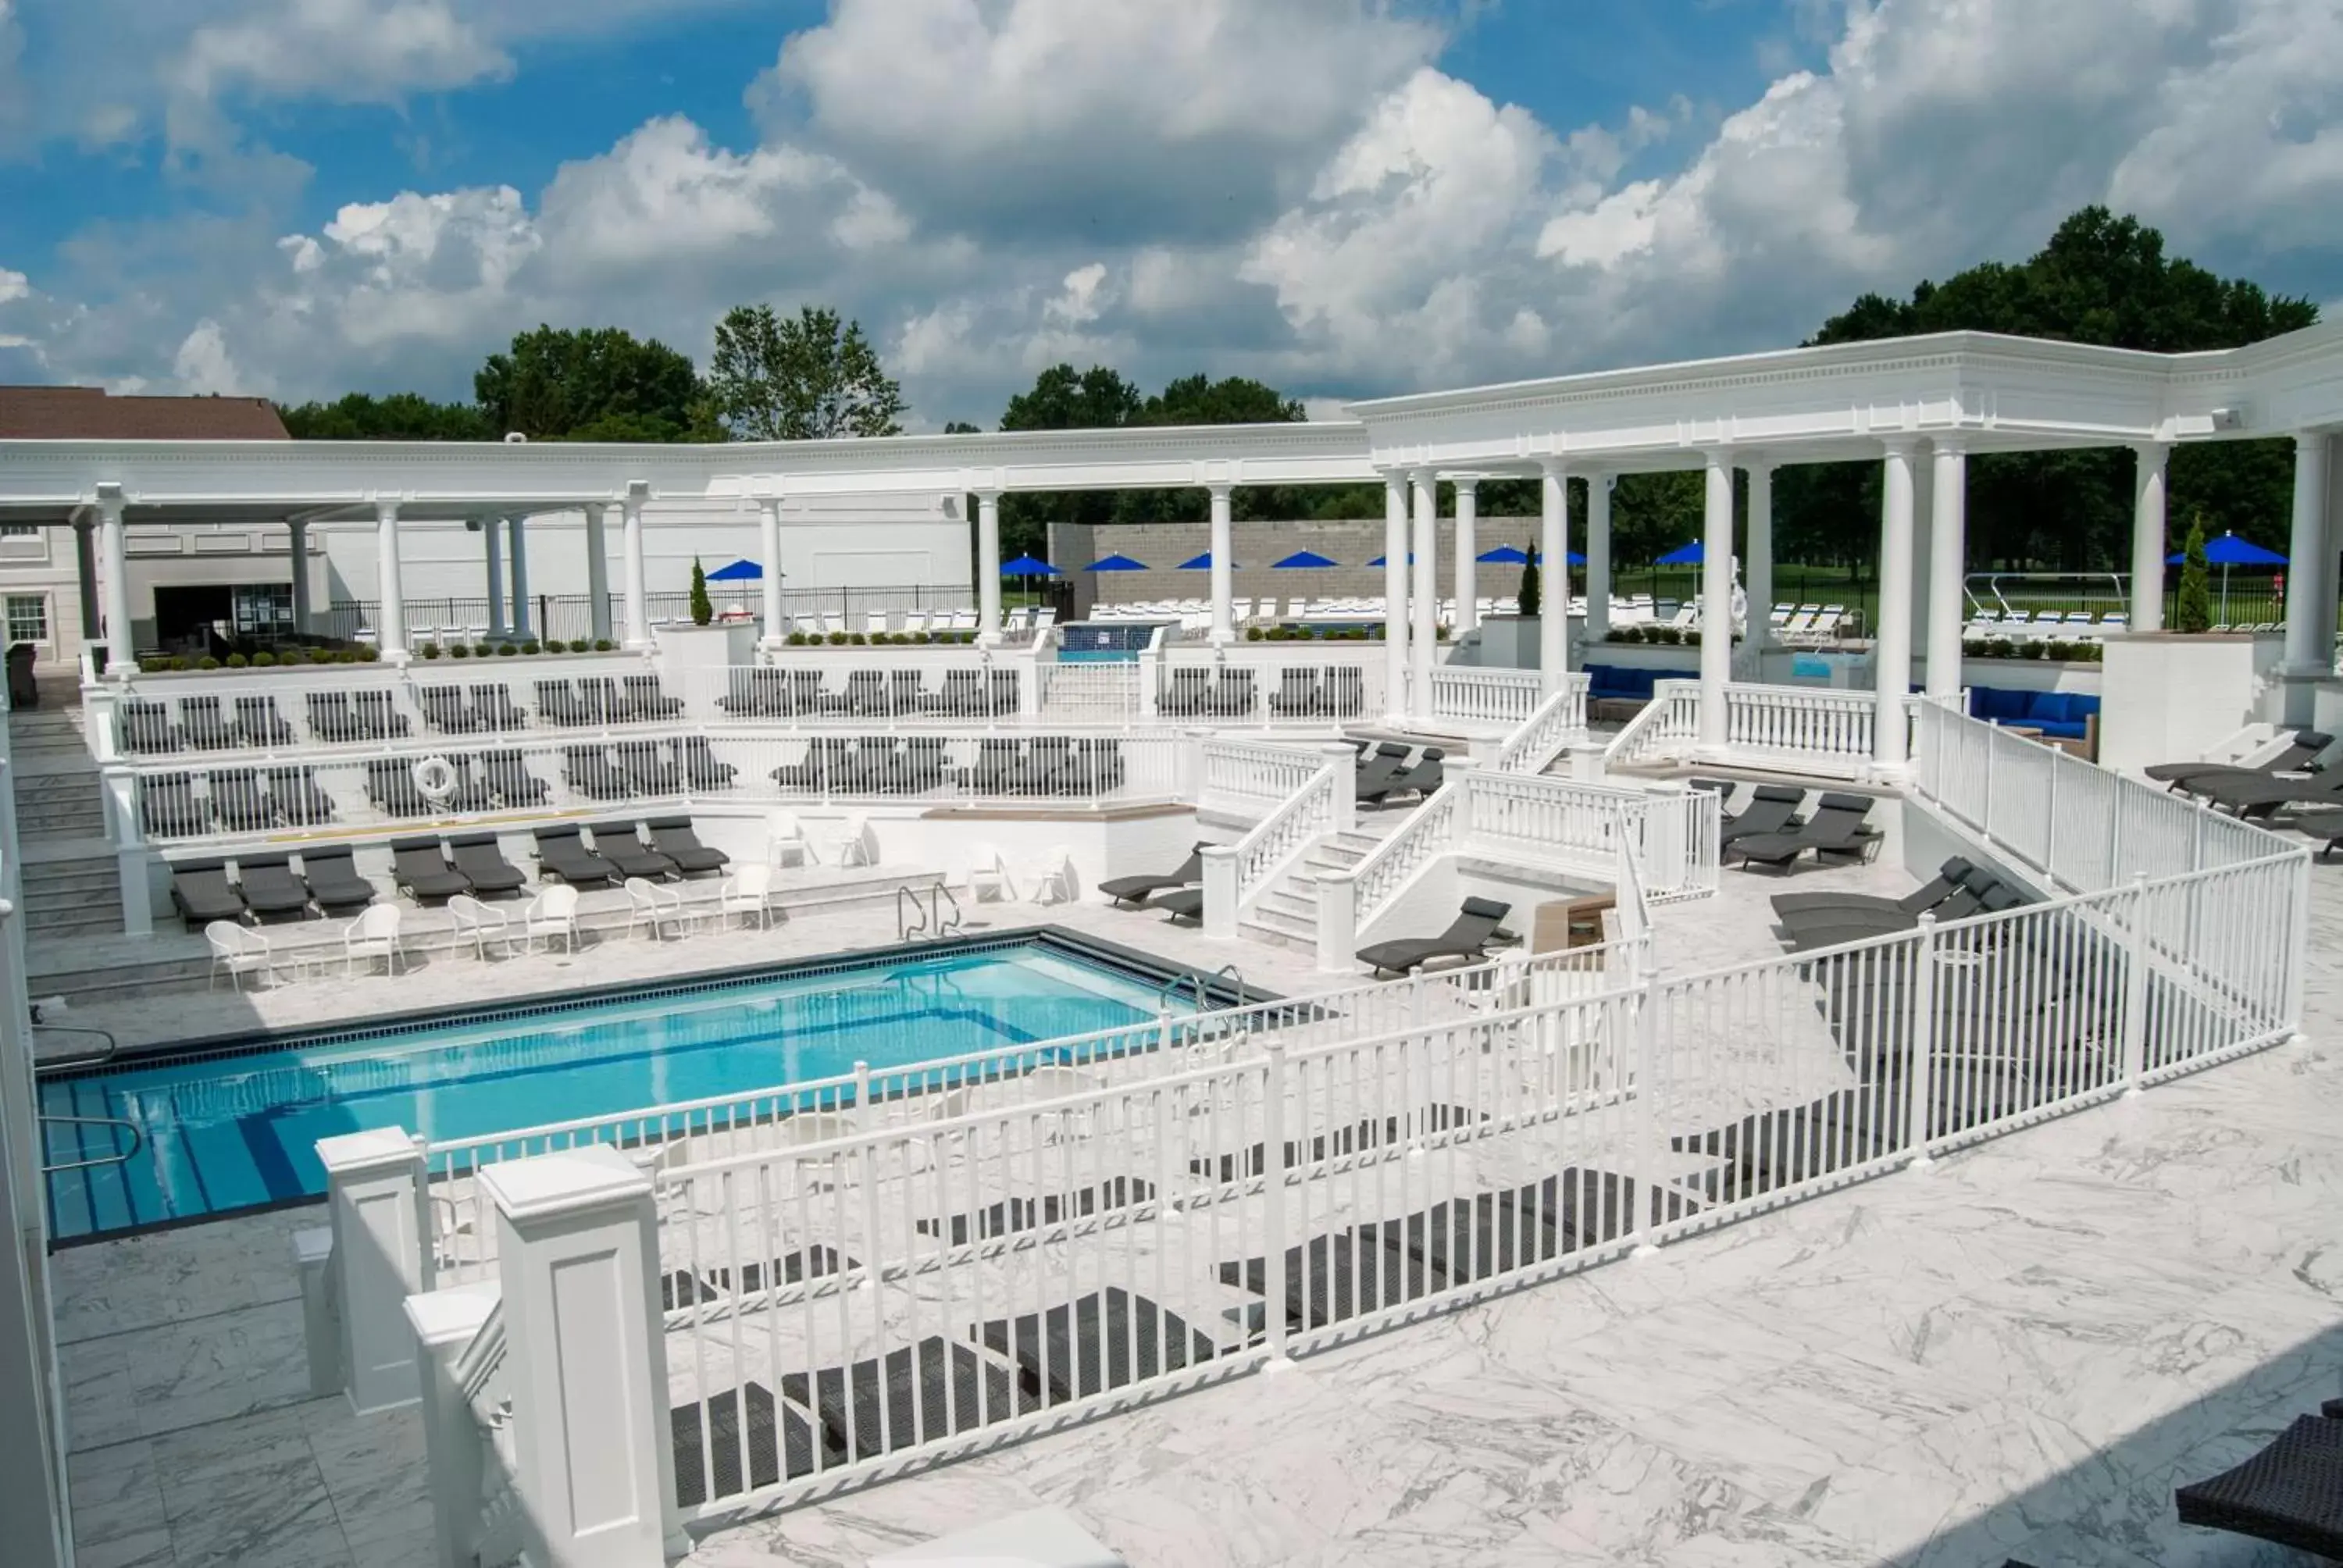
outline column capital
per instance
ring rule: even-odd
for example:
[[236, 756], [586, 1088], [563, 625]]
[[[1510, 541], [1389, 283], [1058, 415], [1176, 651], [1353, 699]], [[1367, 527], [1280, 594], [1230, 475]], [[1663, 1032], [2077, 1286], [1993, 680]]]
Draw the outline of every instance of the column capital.
[[1729, 469], [1738, 466], [1738, 452], [1735, 445], [1729, 442], [1704, 444], [1698, 448], [1706, 466], [1724, 467]]
[[1230, 498], [1237, 487], [1234, 482], [1222, 480], [1205, 481], [1202, 486], [1214, 500], [1224, 500]]
[[1916, 456], [1927, 438], [1918, 433], [1904, 432], [1885, 435], [1879, 437], [1885, 454], [1909, 458]]
[[2133, 443], [2135, 456], [2143, 463], [2161, 466], [2168, 462], [2175, 444], [2168, 440], [2157, 439]]
[[1477, 486], [1481, 481], [1479, 475], [1457, 477], [1451, 481], [1456, 495], [1460, 499], [1477, 497]]
[[970, 487], [969, 493], [975, 495], [980, 503], [997, 504], [1004, 493], [1003, 487], [997, 486], [976, 486]]
[[1738, 454], [1737, 466], [1754, 474], [1763, 473], [1770, 475], [1779, 466], [1778, 459], [1771, 453], [1762, 449], [1744, 449]]
[[1437, 484], [1437, 475], [1434, 469], [1427, 466], [1418, 466], [1408, 469], [1408, 479], [1416, 486], [1429, 486]]
[[372, 502], [378, 523], [396, 523], [398, 519], [401, 504], [399, 498], [393, 497], [376, 497]]
[[607, 514], [607, 503], [600, 501], [589, 501], [583, 504], [581, 509], [586, 517], [590, 520], [598, 520]]
[[1541, 457], [1538, 460], [1540, 471], [1543, 477], [1565, 478], [1569, 477], [1574, 466], [1565, 455], [1555, 454]]
[[1956, 434], [1936, 436], [1932, 441], [1934, 454], [1938, 457], [1966, 457], [1969, 450], [1966, 436]]

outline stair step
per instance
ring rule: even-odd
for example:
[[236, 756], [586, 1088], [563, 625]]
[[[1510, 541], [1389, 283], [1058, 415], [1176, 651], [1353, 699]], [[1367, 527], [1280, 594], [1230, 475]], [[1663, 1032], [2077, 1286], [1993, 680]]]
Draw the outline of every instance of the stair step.
[[1274, 912], [1309, 922], [1314, 927], [1317, 907], [1313, 889], [1308, 896], [1292, 890], [1290, 884], [1265, 891], [1256, 902], [1254, 910]]
[[118, 900], [118, 879], [113, 872], [53, 881], [25, 882], [25, 895], [28, 914], [64, 909], [102, 899], [111, 901]]

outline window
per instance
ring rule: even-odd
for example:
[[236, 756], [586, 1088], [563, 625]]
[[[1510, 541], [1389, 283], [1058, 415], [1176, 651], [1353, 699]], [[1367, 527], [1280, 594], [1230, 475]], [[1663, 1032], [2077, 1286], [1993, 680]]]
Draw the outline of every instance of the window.
[[8, 643], [46, 643], [50, 637], [46, 598], [40, 595], [8, 595], [5, 601]]
[[0, 538], [40, 537], [43, 530], [41, 525], [25, 523], [0, 523]]
[[292, 630], [292, 591], [289, 584], [238, 585], [233, 589], [231, 617], [235, 632], [241, 637], [276, 638], [289, 635]]

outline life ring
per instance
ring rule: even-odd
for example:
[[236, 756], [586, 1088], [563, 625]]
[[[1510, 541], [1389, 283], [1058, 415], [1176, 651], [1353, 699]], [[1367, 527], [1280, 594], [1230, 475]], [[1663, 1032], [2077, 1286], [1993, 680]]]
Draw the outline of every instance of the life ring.
[[411, 775], [417, 789], [428, 799], [436, 804], [443, 802], [456, 791], [458, 780], [456, 769], [446, 757], [434, 755], [418, 760], [412, 765]]

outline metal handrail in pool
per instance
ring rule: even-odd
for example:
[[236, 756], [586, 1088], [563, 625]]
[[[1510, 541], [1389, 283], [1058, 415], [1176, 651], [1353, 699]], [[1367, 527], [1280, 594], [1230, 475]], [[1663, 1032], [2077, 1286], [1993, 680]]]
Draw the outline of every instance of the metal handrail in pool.
[[128, 1131], [131, 1136], [130, 1148], [116, 1153], [73, 1161], [42, 1164], [42, 1173], [45, 1175], [124, 1163], [136, 1156], [145, 1144], [143, 1130], [136, 1124], [126, 1119], [44, 1113], [35, 1118], [44, 1128], [53, 1124], [118, 1127]]

